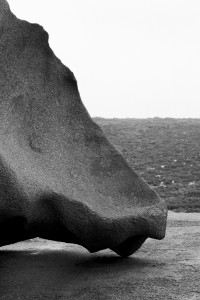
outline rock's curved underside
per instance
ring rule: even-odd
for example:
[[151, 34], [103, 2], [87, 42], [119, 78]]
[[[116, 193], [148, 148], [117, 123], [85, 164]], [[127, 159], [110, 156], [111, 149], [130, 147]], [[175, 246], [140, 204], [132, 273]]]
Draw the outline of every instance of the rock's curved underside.
[[76, 245], [61, 243], [39, 239], [40, 238], [20, 242], [15, 244], [5, 246], [0, 248], [0, 300], [14, 300], [18, 299], [29, 300], [34, 300], [55, 299], [64, 300], [68, 299], [73, 300], [112, 300], [200, 300], [200, 241], [199, 237], [200, 229], [200, 213], [177, 213], [169, 212], [167, 230], [165, 239], [158, 242], [149, 238], [142, 248], [133, 256], [123, 261], [108, 249], [99, 252], [91, 255], [83, 248]]
[[137, 250], [148, 237], [162, 239], [165, 235], [167, 212], [165, 204], [153, 190], [132, 170], [124, 159], [107, 140], [102, 131], [91, 119], [81, 100], [74, 75], [54, 54], [48, 44], [48, 35], [41, 26], [17, 19], [11, 12], [8, 3], [4, 0], [0, 0], [0, 245], [6, 245], [18, 241], [38, 236], [44, 238], [80, 244], [92, 252], [106, 248], [110, 248], [120, 255], [127, 256]]

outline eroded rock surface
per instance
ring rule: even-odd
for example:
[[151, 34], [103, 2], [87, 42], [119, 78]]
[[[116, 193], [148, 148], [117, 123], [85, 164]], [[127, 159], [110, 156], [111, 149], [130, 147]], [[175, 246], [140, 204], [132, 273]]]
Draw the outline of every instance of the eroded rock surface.
[[200, 290], [200, 214], [173, 213], [169, 212], [169, 217], [166, 238], [160, 242], [152, 239], [148, 239], [142, 248], [131, 257], [124, 259], [119, 258], [117, 255], [108, 249], [91, 255], [82, 247], [75, 245], [38, 239], [22, 242], [4, 247], [0, 247], [0, 299], [6, 300], [25, 299], [29, 300], [38, 299], [55, 299], [86, 300], [90, 299], [99, 300], [109, 300], [113, 299], [118, 300], [192, 300], [199, 300]]
[[107, 140], [102, 131], [91, 119], [81, 100], [74, 74], [54, 55], [48, 44], [48, 35], [41, 26], [17, 19], [10, 11], [8, 3], [4, 0], [0, 0], [0, 125], [0, 246], [36, 236], [49, 239], [80, 244], [92, 252], [107, 248], [111, 249], [121, 255], [127, 256], [136, 251], [148, 237], [162, 239], [165, 235], [167, 212], [165, 204], [153, 190], [132, 170], [124, 159]]

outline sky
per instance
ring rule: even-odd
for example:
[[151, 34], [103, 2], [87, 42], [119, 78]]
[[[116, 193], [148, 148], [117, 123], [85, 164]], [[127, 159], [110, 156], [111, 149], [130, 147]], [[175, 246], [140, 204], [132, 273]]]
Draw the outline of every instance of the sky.
[[54, 52], [61, 60], [67, 66], [72, 70], [78, 81], [78, 85], [82, 100], [91, 116], [95, 116], [111, 118], [142, 118], [151, 117], [200, 118], [200, 0], [56, 0], [8, 0], [12, 10], [19, 18], [42, 25], [49, 34], [49, 43]]

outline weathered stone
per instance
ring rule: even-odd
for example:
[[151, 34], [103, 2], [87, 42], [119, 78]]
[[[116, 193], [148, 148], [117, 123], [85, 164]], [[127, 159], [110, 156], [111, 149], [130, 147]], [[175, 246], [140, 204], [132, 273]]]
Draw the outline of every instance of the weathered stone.
[[199, 236], [200, 228], [200, 213], [177, 213], [169, 212], [166, 238], [158, 242], [149, 238], [140, 250], [133, 256], [127, 259], [122, 260], [114, 255], [109, 249], [91, 255], [83, 248], [77, 245], [68, 244], [45, 240], [39, 238], [8, 245], [0, 248], [0, 300], [20, 299], [27, 300], [43, 299], [76, 300], [104, 300], [127, 300], [200, 300], [200, 240]]
[[106, 248], [110, 248], [121, 255], [129, 255], [136, 251], [148, 237], [162, 239], [165, 234], [167, 212], [165, 204], [159, 197], [130, 167], [121, 155], [108, 141], [99, 127], [93, 122], [81, 101], [74, 75], [54, 54], [48, 44], [48, 35], [41, 26], [17, 19], [10, 11], [8, 4], [5, 0], [0, 0], [0, 125], [0, 221], [1, 225], [0, 238], [0, 245], [3, 245], [38, 236], [43, 238], [80, 244], [92, 252]]

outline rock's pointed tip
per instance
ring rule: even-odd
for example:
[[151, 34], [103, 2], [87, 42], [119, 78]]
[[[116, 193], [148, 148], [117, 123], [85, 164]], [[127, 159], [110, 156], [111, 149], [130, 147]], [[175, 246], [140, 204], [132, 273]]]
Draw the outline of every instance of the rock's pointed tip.
[[11, 12], [9, 4], [6, 0], [0, 0], [0, 22], [5, 18], [6, 14]]
[[1, 14], [2, 12], [10, 10], [10, 8], [9, 3], [5, 0], [0, 0], [0, 10]]

